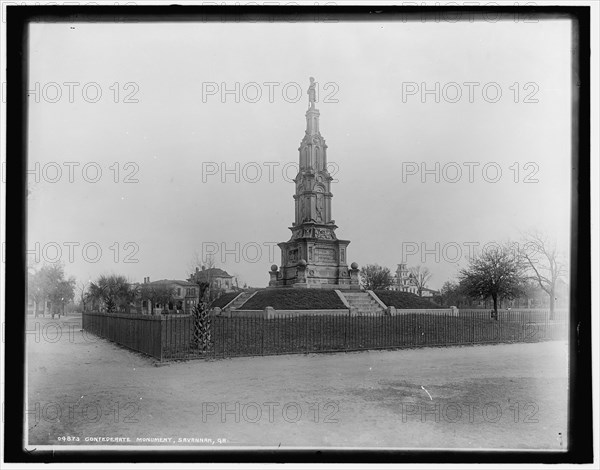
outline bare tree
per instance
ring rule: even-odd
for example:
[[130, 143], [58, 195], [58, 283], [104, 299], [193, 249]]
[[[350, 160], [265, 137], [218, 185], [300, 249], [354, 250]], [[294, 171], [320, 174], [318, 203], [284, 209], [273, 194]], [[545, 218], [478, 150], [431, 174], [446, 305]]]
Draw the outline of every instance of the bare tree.
[[549, 295], [550, 311], [549, 319], [554, 319], [555, 315], [556, 288], [558, 280], [566, 275], [566, 264], [563, 258], [557, 249], [556, 243], [540, 232], [535, 231], [529, 233], [524, 236], [524, 245], [520, 251], [521, 255], [527, 266], [528, 278], [536, 282], [545, 293]]
[[212, 300], [215, 293], [218, 289], [214, 284], [214, 280], [216, 264], [215, 259], [213, 255], [207, 255], [203, 257], [196, 251], [192, 259], [190, 267], [191, 274], [188, 281], [196, 284], [200, 287], [200, 292], [204, 292], [205, 287], [204, 284], [206, 284], [208, 288], [206, 295]]
[[421, 298], [423, 290], [427, 287], [427, 284], [431, 278], [432, 274], [427, 267], [423, 267], [419, 265], [408, 269], [410, 270], [411, 276], [410, 281], [417, 289], [417, 293]]
[[232, 274], [233, 278], [232, 285], [232, 289], [239, 290], [240, 290], [239, 285], [239, 279], [241, 279], [241, 277], [238, 272], [233, 272]]
[[86, 311], [86, 303], [88, 291], [88, 286], [91, 281], [86, 282], [80, 282], [78, 285], [78, 289], [80, 300], [82, 311]]
[[173, 301], [175, 294], [175, 288], [165, 284], [148, 283], [146, 284], [141, 284], [139, 291], [140, 299], [149, 302], [150, 312], [153, 316], [156, 304], [162, 305], [162, 312], [168, 311], [168, 304]]

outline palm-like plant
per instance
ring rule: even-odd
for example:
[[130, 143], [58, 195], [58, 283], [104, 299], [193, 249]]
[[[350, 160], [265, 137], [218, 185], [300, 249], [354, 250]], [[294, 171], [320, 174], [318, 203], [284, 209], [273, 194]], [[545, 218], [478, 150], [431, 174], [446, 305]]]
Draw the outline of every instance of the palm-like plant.
[[118, 309], [123, 309], [128, 312], [130, 303], [135, 297], [135, 291], [125, 277], [121, 275], [101, 275], [96, 283], [90, 283], [88, 297], [93, 300], [103, 303], [108, 313], [114, 312]]

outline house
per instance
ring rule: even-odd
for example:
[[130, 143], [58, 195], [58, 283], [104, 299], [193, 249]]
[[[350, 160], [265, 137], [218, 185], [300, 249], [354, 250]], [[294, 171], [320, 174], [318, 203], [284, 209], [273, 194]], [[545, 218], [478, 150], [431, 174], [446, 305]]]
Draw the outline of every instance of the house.
[[423, 288], [422, 290], [421, 297], [430, 297], [439, 296], [440, 294], [440, 292], [436, 290], [427, 288]]
[[[415, 284], [415, 280], [414, 276], [408, 269], [405, 262], [398, 265], [391, 290], [394, 290], [404, 292], [409, 292], [418, 295], [418, 289]], [[423, 292], [424, 295], [424, 289]]]
[[199, 301], [199, 287], [195, 284], [191, 282], [182, 280], [172, 280], [166, 279], [150, 282], [150, 278], [146, 277], [143, 284], [139, 284], [138, 307], [138, 311], [144, 314], [179, 313], [190, 314]]
[[213, 290], [221, 290], [226, 293], [235, 291], [234, 281], [234, 277], [230, 275], [225, 271], [219, 268], [207, 268], [204, 265], [200, 270], [197, 266], [195, 273], [192, 274], [188, 280], [196, 285], [202, 283], [208, 283]]
[[27, 309], [27, 315], [33, 315], [36, 317], [40, 315], [45, 316], [47, 313], [50, 314], [52, 305], [51, 306], [51, 301], [47, 300], [38, 304], [32, 296], [28, 296]]

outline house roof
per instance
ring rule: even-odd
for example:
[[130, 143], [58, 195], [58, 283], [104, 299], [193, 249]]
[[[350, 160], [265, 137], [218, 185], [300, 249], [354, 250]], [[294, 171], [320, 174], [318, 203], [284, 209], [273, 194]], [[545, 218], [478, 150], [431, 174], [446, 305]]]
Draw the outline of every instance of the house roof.
[[188, 281], [181, 280], [177, 280], [161, 279], [163, 280], [159, 280], [148, 283], [146, 284], [155, 285], [171, 285], [175, 284], [179, 286], [190, 287], [196, 287], [196, 284], [192, 283]]
[[438, 294], [440, 292], [437, 290], [432, 289], [428, 288], [424, 287], [426, 288], [423, 288], [422, 290]]
[[210, 269], [200, 270], [192, 274], [192, 277], [196, 277], [202, 279], [209, 278], [207, 277], [216, 278], [234, 278], [225, 271], [219, 268], [208, 268]]

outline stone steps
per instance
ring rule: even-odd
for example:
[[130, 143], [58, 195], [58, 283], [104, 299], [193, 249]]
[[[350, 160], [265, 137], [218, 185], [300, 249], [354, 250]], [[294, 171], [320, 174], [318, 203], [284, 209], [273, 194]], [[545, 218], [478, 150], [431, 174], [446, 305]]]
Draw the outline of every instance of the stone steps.
[[385, 314], [384, 310], [379, 303], [372, 298], [367, 292], [342, 292], [342, 294], [350, 306], [352, 310], [360, 314]]
[[233, 310], [238, 309], [247, 301], [251, 297], [257, 292], [255, 291], [253, 292], [244, 292], [237, 297], [225, 307]]

